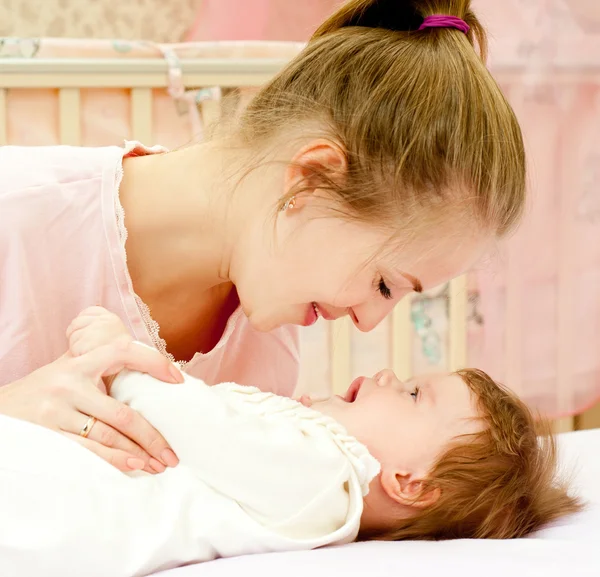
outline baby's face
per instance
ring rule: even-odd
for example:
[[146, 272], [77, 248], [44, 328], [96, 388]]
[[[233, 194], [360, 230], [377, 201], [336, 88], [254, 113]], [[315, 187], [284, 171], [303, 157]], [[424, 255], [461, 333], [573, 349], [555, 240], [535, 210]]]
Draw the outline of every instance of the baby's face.
[[459, 435], [474, 433], [481, 430], [481, 424], [476, 419], [478, 415], [474, 395], [460, 377], [452, 374], [434, 375], [413, 378], [405, 382], [400, 381], [390, 369], [378, 373], [372, 378], [360, 377], [351, 384], [345, 396], [337, 396], [326, 401], [312, 404], [312, 408], [332, 417], [342, 424], [348, 432], [367, 447], [371, 453], [382, 465], [414, 474], [425, 476], [453, 438]]

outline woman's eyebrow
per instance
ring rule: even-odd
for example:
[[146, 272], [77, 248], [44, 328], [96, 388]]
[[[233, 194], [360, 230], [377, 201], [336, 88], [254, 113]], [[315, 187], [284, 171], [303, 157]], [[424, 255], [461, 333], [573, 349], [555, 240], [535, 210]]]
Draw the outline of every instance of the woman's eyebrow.
[[422, 285], [421, 281], [417, 278], [407, 273], [402, 272], [398, 273], [402, 276], [412, 284], [413, 288], [413, 290], [417, 293], [422, 293], [423, 291]]
[[409, 273], [399, 270], [393, 267], [382, 266], [382, 272], [384, 272], [387, 278], [394, 284], [400, 287], [402, 283], [395, 280], [394, 277], [398, 278], [398, 275], [402, 277], [404, 280], [409, 282], [412, 286], [413, 291], [417, 293], [423, 293], [423, 287], [421, 281], [417, 278]]

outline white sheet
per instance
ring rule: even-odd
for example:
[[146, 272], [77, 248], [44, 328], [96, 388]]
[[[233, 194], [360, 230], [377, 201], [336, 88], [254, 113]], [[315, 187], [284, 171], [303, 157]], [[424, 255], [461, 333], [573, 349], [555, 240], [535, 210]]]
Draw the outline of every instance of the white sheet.
[[251, 556], [223, 560], [159, 573], [160, 577], [228, 577], [232, 575], [259, 575], [263, 577], [365, 577], [408, 575], [412, 577], [430, 577], [437, 574], [446, 577], [559, 577], [600, 577], [600, 430], [562, 434], [559, 439], [563, 468], [572, 472], [574, 491], [591, 503], [585, 512], [564, 520], [527, 539], [507, 541], [459, 541], [437, 542], [360, 543], [315, 551]]

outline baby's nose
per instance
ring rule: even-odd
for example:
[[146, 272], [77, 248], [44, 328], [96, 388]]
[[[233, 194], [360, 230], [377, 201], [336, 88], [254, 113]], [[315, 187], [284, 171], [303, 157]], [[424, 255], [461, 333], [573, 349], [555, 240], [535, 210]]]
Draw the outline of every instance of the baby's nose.
[[395, 374], [391, 369], [385, 369], [376, 374], [374, 378], [379, 386], [388, 386], [397, 385], [401, 383]]

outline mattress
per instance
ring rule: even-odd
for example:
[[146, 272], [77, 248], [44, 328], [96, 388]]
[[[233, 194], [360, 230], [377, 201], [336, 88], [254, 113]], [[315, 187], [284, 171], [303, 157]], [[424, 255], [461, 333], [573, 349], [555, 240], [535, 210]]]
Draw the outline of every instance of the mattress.
[[407, 574], [413, 577], [430, 577], [437, 574], [446, 577], [521, 577], [563, 577], [567, 575], [582, 577], [600, 577], [600, 430], [567, 433], [559, 436], [559, 448], [562, 471], [572, 479], [573, 491], [589, 503], [583, 512], [564, 519], [525, 539], [501, 541], [487, 540], [461, 540], [441, 542], [379, 542], [359, 543], [314, 551], [246, 556], [179, 568], [157, 574], [161, 577], [228, 577], [232, 575], [260, 575], [264, 577], [331, 577], [341, 575], [348, 577], [378, 577]]

